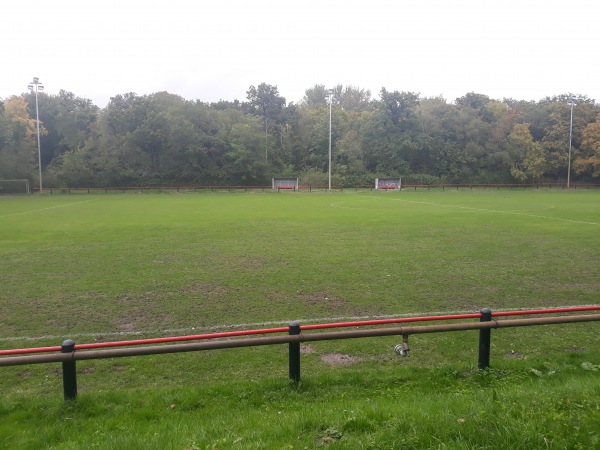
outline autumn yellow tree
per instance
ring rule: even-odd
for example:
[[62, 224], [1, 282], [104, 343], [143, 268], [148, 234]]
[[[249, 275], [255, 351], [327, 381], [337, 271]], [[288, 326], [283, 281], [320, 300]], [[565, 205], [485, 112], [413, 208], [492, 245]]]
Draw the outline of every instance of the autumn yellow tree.
[[[30, 117], [27, 104], [23, 96], [13, 96], [4, 101], [4, 109], [0, 116], [0, 177], [5, 178], [23, 177], [28, 178], [36, 172], [37, 160], [36, 120]], [[45, 128], [40, 126], [40, 134], [46, 134]]]
[[591, 172], [593, 176], [600, 176], [600, 113], [594, 122], [588, 124], [583, 131], [582, 136], [582, 142], [581, 149], [587, 152], [587, 155], [577, 158], [574, 162], [574, 168], [577, 173], [584, 173]]

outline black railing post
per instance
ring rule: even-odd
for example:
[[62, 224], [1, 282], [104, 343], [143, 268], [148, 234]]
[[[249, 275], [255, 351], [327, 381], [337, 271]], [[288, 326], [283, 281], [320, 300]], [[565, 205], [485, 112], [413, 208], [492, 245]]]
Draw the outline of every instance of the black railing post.
[[[75, 399], [77, 395], [76, 363], [74, 359], [62, 362], [63, 382], [64, 397], [65, 401]], [[75, 342], [70, 339], [63, 341], [61, 348], [61, 353], [73, 353], [75, 350]]]
[[[300, 382], [300, 342], [289, 342], [289, 379], [295, 382]], [[289, 324], [289, 335], [299, 335], [301, 331], [299, 322], [295, 321]]]
[[[489, 367], [490, 361], [491, 333], [491, 328], [480, 328], [479, 343], [478, 368], [480, 369], [485, 369]], [[491, 321], [492, 317], [492, 310], [489, 308], [484, 308], [480, 310], [481, 315], [480, 322], [487, 322]]]

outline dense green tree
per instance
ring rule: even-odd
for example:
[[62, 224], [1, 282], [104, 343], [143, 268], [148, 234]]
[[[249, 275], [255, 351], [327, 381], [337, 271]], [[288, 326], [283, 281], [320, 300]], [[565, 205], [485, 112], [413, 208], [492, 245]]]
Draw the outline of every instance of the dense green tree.
[[456, 105], [468, 108], [474, 111], [479, 117], [487, 122], [493, 121], [493, 117], [489, 110], [487, 106], [492, 100], [487, 95], [470, 92], [463, 96], [456, 99], [455, 102]]
[[[44, 168], [55, 158], [65, 152], [74, 150], [82, 147], [89, 136], [91, 131], [91, 126], [97, 118], [100, 109], [89, 100], [81, 98], [70, 92], [61, 89], [58, 95], [49, 95], [45, 93], [38, 94], [40, 119], [48, 132], [41, 138], [42, 160]], [[29, 107], [30, 115], [35, 116], [35, 97], [33, 93], [26, 96]]]
[[263, 82], [257, 87], [252, 85], [247, 92], [248, 106], [248, 111], [252, 114], [257, 114], [263, 117], [264, 129], [264, 156], [266, 161], [268, 161], [269, 149], [270, 144], [269, 137], [269, 131], [275, 129], [276, 131], [276, 125], [281, 123], [281, 115], [286, 102], [285, 98], [279, 95], [277, 86], [269, 85]]
[[415, 142], [415, 138], [418, 132], [418, 117], [416, 111], [419, 104], [419, 94], [408, 92], [389, 92], [383, 87], [380, 93], [380, 100], [376, 103], [373, 111], [369, 116], [364, 128], [363, 142], [365, 168], [370, 172], [387, 174], [391, 176], [397, 176], [411, 172], [411, 163], [420, 147]]
[[[89, 101], [63, 90], [57, 95], [39, 94], [40, 116], [42, 127], [42, 166], [49, 185], [90, 186], [161, 184], [268, 184], [271, 176], [302, 175], [308, 183], [327, 184], [330, 111], [325, 84], [317, 84], [307, 90], [299, 105], [287, 104], [274, 85], [262, 83], [248, 88], [246, 101], [223, 101], [212, 103], [192, 101], [164, 92], [141, 96], [131, 93], [113, 96], [106, 107], [100, 110]], [[400, 176], [416, 182], [507, 182], [564, 179], [570, 141], [574, 174], [595, 181], [600, 175], [598, 167], [598, 118], [600, 106], [585, 96], [577, 96], [577, 105], [573, 107], [573, 128], [570, 136], [571, 108], [567, 102], [573, 95], [565, 94], [535, 102], [510, 99], [494, 100], [485, 95], [470, 92], [450, 103], [441, 97], [421, 98], [417, 93], [381, 90], [378, 99], [372, 99], [369, 91], [354, 86], [333, 85], [332, 120], [332, 182], [344, 185], [370, 183], [375, 176]], [[28, 94], [0, 101], [0, 176], [6, 178], [23, 177], [37, 179], [37, 149], [35, 133], [34, 95]]]
[[389, 92], [383, 87], [380, 92], [380, 100], [377, 109], [382, 116], [383, 120], [385, 120], [384, 125], [390, 124], [395, 127], [400, 131], [404, 131], [410, 129], [414, 120], [416, 120], [415, 113], [416, 106], [419, 104], [419, 95], [412, 92], [399, 92], [397, 91]]
[[342, 88], [338, 86], [337, 102], [342, 109], [349, 112], [364, 112], [372, 109], [371, 96], [371, 91], [352, 86], [346, 86]]
[[262, 151], [263, 138], [262, 133], [261, 126], [258, 120], [248, 116], [244, 122], [234, 124], [230, 130], [229, 149], [226, 154], [230, 183], [240, 185], [264, 185], [268, 183], [269, 167], [267, 161], [263, 158]]
[[546, 163], [544, 150], [541, 144], [534, 141], [529, 129], [529, 124], [516, 124], [513, 129], [508, 138], [509, 144], [509, 152], [513, 157], [513, 164], [511, 168], [511, 173], [517, 180], [522, 182], [529, 181], [538, 181], [546, 169]]
[[305, 90], [305, 93], [301, 102], [301, 106], [307, 108], [312, 108], [326, 106], [327, 104], [328, 89], [322, 84], [317, 84], [312, 87]]
[[[292, 164], [300, 170], [312, 168], [325, 172], [327, 171], [329, 130], [329, 107], [324, 105], [319, 107], [311, 108], [303, 106], [299, 108], [298, 115], [298, 144], [296, 153], [293, 155]], [[339, 127], [332, 126], [332, 140], [336, 140]], [[337, 124], [339, 117], [336, 112], [332, 117], [333, 123]]]

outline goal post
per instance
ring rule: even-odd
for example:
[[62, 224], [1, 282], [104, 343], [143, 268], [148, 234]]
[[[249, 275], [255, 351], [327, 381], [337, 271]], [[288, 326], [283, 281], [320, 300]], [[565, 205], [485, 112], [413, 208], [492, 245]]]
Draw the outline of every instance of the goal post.
[[0, 195], [5, 194], [20, 194], [24, 193], [29, 195], [31, 192], [30, 184], [28, 179], [9, 179], [5, 180], [0, 178]]
[[272, 178], [272, 190], [293, 190], [295, 191], [299, 189], [299, 185], [298, 178], [294, 177], [289, 177], [285, 178]]
[[401, 178], [375, 178], [375, 189], [380, 190], [401, 190]]

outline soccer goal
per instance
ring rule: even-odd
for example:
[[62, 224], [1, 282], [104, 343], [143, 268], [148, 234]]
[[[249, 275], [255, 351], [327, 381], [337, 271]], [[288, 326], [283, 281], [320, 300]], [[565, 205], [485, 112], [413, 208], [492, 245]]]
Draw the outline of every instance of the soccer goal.
[[401, 188], [401, 178], [375, 178], [375, 189], [386, 190], [394, 189], [399, 191]]
[[24, 193], [29, 194], [31, 193], [30, 184], [28, 179], [20, 179], [4, 180], [0, 179], [0, 195], [5, 194], [17, 194]]
[[299, 187], [298, 178], [272, 178], [272, 190], [279, 190], [283, 189], [288, 190], [292, 190], [296, 191]]

